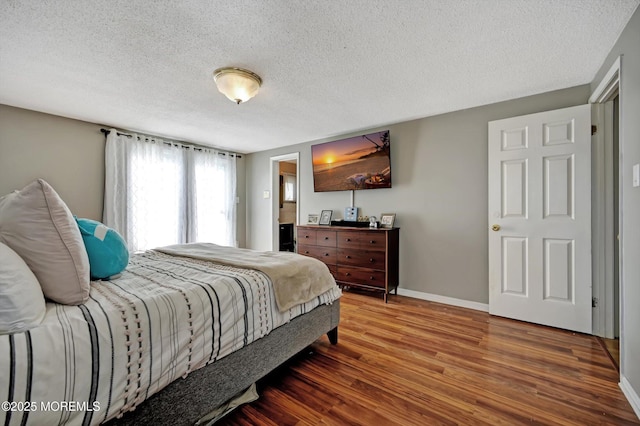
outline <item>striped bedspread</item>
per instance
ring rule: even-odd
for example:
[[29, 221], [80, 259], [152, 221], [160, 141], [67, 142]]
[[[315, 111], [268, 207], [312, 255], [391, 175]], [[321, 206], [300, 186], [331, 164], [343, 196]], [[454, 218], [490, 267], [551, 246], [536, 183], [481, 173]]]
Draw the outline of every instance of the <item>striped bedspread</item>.
[[207, 261], [171, 256], [153, 250], [132, 256], [128, 267], [121, 277], [110, 282], [93, 282], [89, 300], [85, 305], [70, 306], [48, 303], [45, 319], [40, 326], [24, 333], [0, 336], [0, 419], [6, 425], [34, 424], [41, 425], [67, 424], [71, 425], [98, 424], [133, 409], [143, 401], [170, 383], [267, 335], [270, 331], [321, 304], [331, 303], [341, 296], [338, 286], [312, 300], [281, 313], [277, 308], [269, 277], [262, 272], [215, 264]]

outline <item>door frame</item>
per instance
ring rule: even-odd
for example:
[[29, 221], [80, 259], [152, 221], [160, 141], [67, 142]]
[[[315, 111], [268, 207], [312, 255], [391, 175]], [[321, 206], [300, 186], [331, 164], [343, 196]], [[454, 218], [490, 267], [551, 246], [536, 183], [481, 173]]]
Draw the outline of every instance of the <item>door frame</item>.
[[279, 198], [278, 196], [280, 188], [279, 181], [279, 163], [282, 161], [296, 161], [296, 223], [300, 223], [299, 210], [300, 212], [300, 186], [299, 182], [300, 176], [300, 152], [291, 153], [270, 157], [271, 196], [270, 222], [271, 226], [271, 250], [278, 251], [279, 247]]
[[[618, 219], [619, 235], [622, 235], [623, 219], [622, 203], [623, 199], [623, 189], [621, 185], [622, 143], [622, 107], [618, 111], [618, 136], [619, 158], [613, 159], [613, 114], [612, 101], [617, 95], [621, 106], [621, 56], [619, 56], [600, 82], [588, 100], [592, 105], [592, 121], [598, 128], [592, 139], [593, 154], [592, 159], [593, 176], [592, 181], [592, 221], [593, 244], [592, 248], [593, 282], [593, 296], [598, 302], [593, 310], [593, 334], [604, 338], [614, 338], [615, 311], [614, 306], [614, 268], [618, 268], [619, 284], [619, 319], [623, 318], [623, 277], [622, 273], [623, 257], [623, 240], [618, 240], [619, 265], [613, 265], [614, 253], [613, 188], [617, 188], [619, 193], [618, 206]], [[622, 354], [623, 338], [622, 321], [620, 321], [620, 354]], [[614, 161], [618, 162], [618, 176], [613, 176]], [[613, 179], [617, 179], [617, 185], [613, 186]]]

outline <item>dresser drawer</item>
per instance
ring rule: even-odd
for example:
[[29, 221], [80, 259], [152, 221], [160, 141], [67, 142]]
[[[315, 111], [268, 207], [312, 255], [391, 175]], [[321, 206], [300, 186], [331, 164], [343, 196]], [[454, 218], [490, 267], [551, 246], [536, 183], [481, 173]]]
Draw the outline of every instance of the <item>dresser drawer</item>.
[[384, 232], [352, 231], [339, 232], [337, 245], [339, 248], [352, 249], [369, 250], [384, 251], [386, 247], [386, 237]]
[[298, 253], [304, 255], [316, 258], [327, 264], [336, 264], [336, 248], [332, 247], [326, 247], [307, 245], [302, 245], [302, 244], [298, 246]]
[[337, 263], [343, 265], [356, 266], [374, 269], [384, 271], [386, 268], [386, 256], [384, 251], [371, 251], [355, 250], [340, 248], [337, 253]]
[[336, 247], [336, 231], [325, 231], [317, 230], [317, 240], [316, 244], [319, 246]]
[[338, 266], [336, 280], [346, 284], [350, 283], [368, 285], [378, 287], [385, 287], [385, 272], [383, 271], [361, 268], [345, 266]]
[[313, 229], [302, 229], [298, 228], [298, 233], [297, 238], [298, 244], [303, 244], [316, 245], [317, 241], [317, 230]]

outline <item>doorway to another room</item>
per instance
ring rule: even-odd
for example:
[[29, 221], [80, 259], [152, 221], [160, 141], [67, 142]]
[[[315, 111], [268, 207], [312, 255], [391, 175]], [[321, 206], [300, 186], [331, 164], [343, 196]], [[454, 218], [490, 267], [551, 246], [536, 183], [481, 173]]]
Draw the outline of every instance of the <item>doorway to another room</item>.
[[623, 154], [620, 150], [619, 122], [624, 112], [620, 110], [620, 58], [618, 58], [596, 88], [589, 101], [592, 105], [592, 122], [596, 125], [591, 128], [594, 157], [593, 201], [594, 229], [593, 247], [594, 259], [593, 334], [597, 336], [600, 342], [609, 354], [612, 361], [619, 370], [621, 363], [621, 356], [624, 339], [620, 332], [621, 304], [621, 295], [624, 285], [620, 273], [624, 260], [622, 254], [620, 237], [623, 225], [623, 219], [620, 208], [623, 196], [621, 183], [620, 166]]
[[295, 252], [295, 230], [298, 223], [299, 208], [298, 204], [299, 192], [298, 188], [299, 176], [299, 153], [293, 153], [275, 157], [271, 157], [271, 175], [273, 188], [272, 207], [272, 250], [277, 251], [286, 251]]
[[279, 251], [288, 251], [295, 252], [294, 235], [294, 230], [297, 223], [297, 161], [279, 161]]
[[603, 232], [604, 246], [604, 260], [603, 264], [604, 290], [603, 297], [595, 300], [596, 307], [602, 304], [606, 305], [602, 311], [605, 317], [602, 322], [603, 326], [597, 334], [600, 338], [601, 343], [618, 369], [620, 365], [620, 332], [619, 328], [620, 308], [620, 246], [619, 242], [620, 228], [620, 189], [619, 166], [620, 162], [619, 139], [619, 96], [616, 91], [609, 100], [603, 103], [599, 113], [600, 122], [595, 131], [604, 133], [600, 136], [603, 143], [604, 157], [604, 185], [602, 197], [604, 204], [604, 218], [600, 219]]

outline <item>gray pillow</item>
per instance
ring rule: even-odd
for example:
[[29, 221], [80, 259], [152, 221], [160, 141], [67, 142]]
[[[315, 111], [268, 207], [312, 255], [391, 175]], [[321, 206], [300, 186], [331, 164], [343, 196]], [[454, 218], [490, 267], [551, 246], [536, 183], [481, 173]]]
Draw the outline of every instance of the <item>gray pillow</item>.
[[53, 188], [44, 180], [38, 179], [22, 189], [0, 198], [0, 241], [14, 250], [26, 263], [38, 279], [45, 297], [59, 303], [73, 305], [81, 304], [87, 301], [89, 296], [89, 261], [79, 229], [69, 209]]
[[43, 320], [46, 308], [42, 290], [35, 276], [18, 254], [6, 245], [0, 243], [0, 334], [8, 334], [22, 332], [39, 325]]

